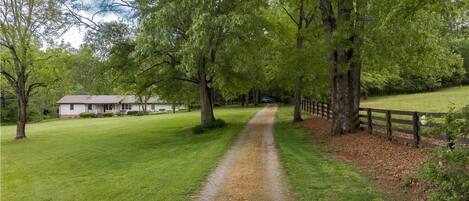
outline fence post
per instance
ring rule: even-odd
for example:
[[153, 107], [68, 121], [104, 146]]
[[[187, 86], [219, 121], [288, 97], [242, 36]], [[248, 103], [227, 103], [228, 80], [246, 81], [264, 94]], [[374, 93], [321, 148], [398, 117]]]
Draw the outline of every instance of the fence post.
[[373, 134], [372, 118], [372, 112], [371, 108], [368, 108], [367, 111], [367, 118], [368, 130], [370, 134]]
[[386, 113], [386, 114], [387, 130], [386, 128], [387, 132], [387, 136], [389, 141], [392, 141], [392, 128], [391, 115], [391, 111], [388, 110]]
[[324, 104], [325, 103], [321, 102], [321, 117], [324, 118]]
[[326, 111], [327, 117], [328, 121], [330, 118], [330, 107], [329, 103], [326, 103], [326, 107], [327, 113]]
[[414, 145], [416, 147], [418, 147], [420, 143], [420, 128], [419, 117], [417, 112], [413, 112], [413, 129]]
[[313, 104], [313, 116], [316, 112], [317, 108], [317, 104], [315, 101]]

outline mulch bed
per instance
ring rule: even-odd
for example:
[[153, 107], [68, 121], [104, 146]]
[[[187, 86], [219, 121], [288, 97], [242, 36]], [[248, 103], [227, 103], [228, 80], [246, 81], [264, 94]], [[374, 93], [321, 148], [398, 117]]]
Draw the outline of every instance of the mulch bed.
[[311, 131], [310, 135], [312, 143], [316, 146], [333, 148], [337, 151], [332, 153], [331, 156], [357, 167], [367, 176], [385, 193], [394, 200], [420, 200], [424, 199], [424, 195], [419, 189], [419, 182], [414, 179], [406, 186], [403, 182], [415, 173], [420, 166], [428, 157], [424, 150], [418, 149], [412, 147], [389, 141], [382, 137], [364, 132], [360, 132], [331, 137], [329, 133], [330, 131], [330, 122], [326, 120], [318, 118], [314, 118], [300, 123], [299, 125], [306, 128]]

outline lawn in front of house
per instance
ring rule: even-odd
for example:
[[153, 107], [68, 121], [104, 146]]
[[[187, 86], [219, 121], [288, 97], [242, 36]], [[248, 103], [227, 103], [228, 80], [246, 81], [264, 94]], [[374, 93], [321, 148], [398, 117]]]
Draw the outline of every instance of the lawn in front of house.
[[313, 147], [307, 136], [305, 129], [299, 128], [292, 124], [292, 107], [280, 107], [276, 117], [276, 122], [274, 128], [274, 134], [281, 162], [286, 172], [293, 189], [297, 194], [299, 200], [303, 200], [308, 201], [313, 200], [336, 201], [361, 201], [384, 200], [382, 194], [377, 191], [366, 179], [362, 177], [356, 169], [339, 161], [326, 157], [327, 150], [317, 148]]
[[409, 111], [432, 112], [447, 112], [449, 108], [453, 106], [457, 108], [460, 108], [468, 104], [469, 104], [469, 86], [459, 86], [439, 90], [434, 92], [419, 93], [398, 95], [385, 96], [373, 97], [361, 101], [361, 107], [365, 107], [386, 109], [405, 110]]
[[214, 110], [216, 117], [226, 120], [227, 124], [225, 128], [212, 130], [200, 135], [192, 135], [191, 128], [199, 123], [200, 114], [196, 112], [146, 116], [64, 120], [27, 124], [27, 140], [13, 140], [16, 126], [1, 126], [1, 200], [119, 200], [188, 200], [196, 192], [232, 142], [250, 118], [260, 108], [227, 108]]

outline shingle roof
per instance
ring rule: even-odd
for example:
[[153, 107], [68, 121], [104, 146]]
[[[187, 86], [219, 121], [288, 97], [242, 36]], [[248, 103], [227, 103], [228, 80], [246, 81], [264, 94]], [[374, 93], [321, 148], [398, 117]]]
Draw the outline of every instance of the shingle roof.
[[[139, 102], [135, 95], [130, 95], [126, 96], [110, 95], [66, 95], [60, 99], [60, 100], [56, 102], [59, 104], [74, 103], [95, 104], [107, 104], [126, 103], [137, 103]], [[157, 103], [158, 99], [157, 97], [151, 97], [147, 103]]]
[[[121, 102], [124, 103], [139, 103], [140, 101], [137, 96], [133, 95], [127, 95], [129, 96], [125, 96]], [[158, 103], [161, 101], [158, 98], [158, 97], [153, 96], [148, 99], [147, 103]]]

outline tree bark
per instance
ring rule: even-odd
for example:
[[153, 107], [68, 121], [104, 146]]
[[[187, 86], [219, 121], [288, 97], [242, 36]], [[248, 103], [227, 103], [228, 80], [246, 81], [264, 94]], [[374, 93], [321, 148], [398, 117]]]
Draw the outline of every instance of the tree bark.
[[250, 106], [249, 105], [250, 92], [247, 92], [244, 97], [244, 106], [246, 107]]
[[[302, 117], [301, 116], [301, 93], [302, 89], [303, 75], [298, 75], [295, 80], [294, 99], [294, 107], [293, 118], [293, 122], [299, 122], [303, 121]], [[303, 45], [304, 38], [303, 33], [303, 26], [305, 21], [304, 0], [300, 1], [299, 10], [299, 17], [297, 25], [297, 30], [296, 47], [298, 50], [302, 49]]]
[[202, 56], [201, 55], [197, 62], [198, 67], [199, 91], [200, 98], [201, 120], [201, 126], [204, 127], [208, 126], [208, 125], [214, 121], [213, 109], [212, 105], [212, 101], [210, 93], [210, 89], [208, 85], [206, 73], [206, 58]]
[[255, 89], [253, 91], [253, 102], [255, 106], [258, 106], [259, 104], [259, 95], [260, 91]]
[[302, 117], [301, 116], [301, 92], [303, 76], [301, 76], [296, 79], [295, 84], [294, 103], [294, 115], [293, 122], [299, 122], [303, 121]]
[[27, 120], [27, 105], [28, 101], [25, 88], [25, 83], [23, 79], [21, 78], [24, 76], [20, 76], [20, 78], [18, 81], [18, 85], [16, 89], [17, 94], [18, 114], [17, 126], [16, 139], [22, 139], [26, 138], [25, 127]]
[[[333, 115], [331, 131], [331, 134], [334, 135], [352, 132], [358, 128], [357, 121], [358, 117], [360, 90], [360, 77], [361, 65], [358, 56], [358, 51], [354, 50], [355, 41], [356, 37], [352, 27], [346, 27], [345, 29], [349, 31], [350, 37], [346, 39], [346, 44], [352, 44], [351, 47], [333, 47], [332, 35], [336, 28], [331, 1], [329, 0], [320, 0], [320, 6], [325, 33], [325, 40], [332, 47], [329, 54], [330, 66], [330, 83], [331, 91], [330, 104]], [[353, 3], [349, 0], [339, 0], [338, 5], [338, 16], [342, 21], [351, 23], [351, 13], [353, 9]], [[344, 70], [339, 70], [338, 67], [343, 65], [348, 65], [348, 69]]]

